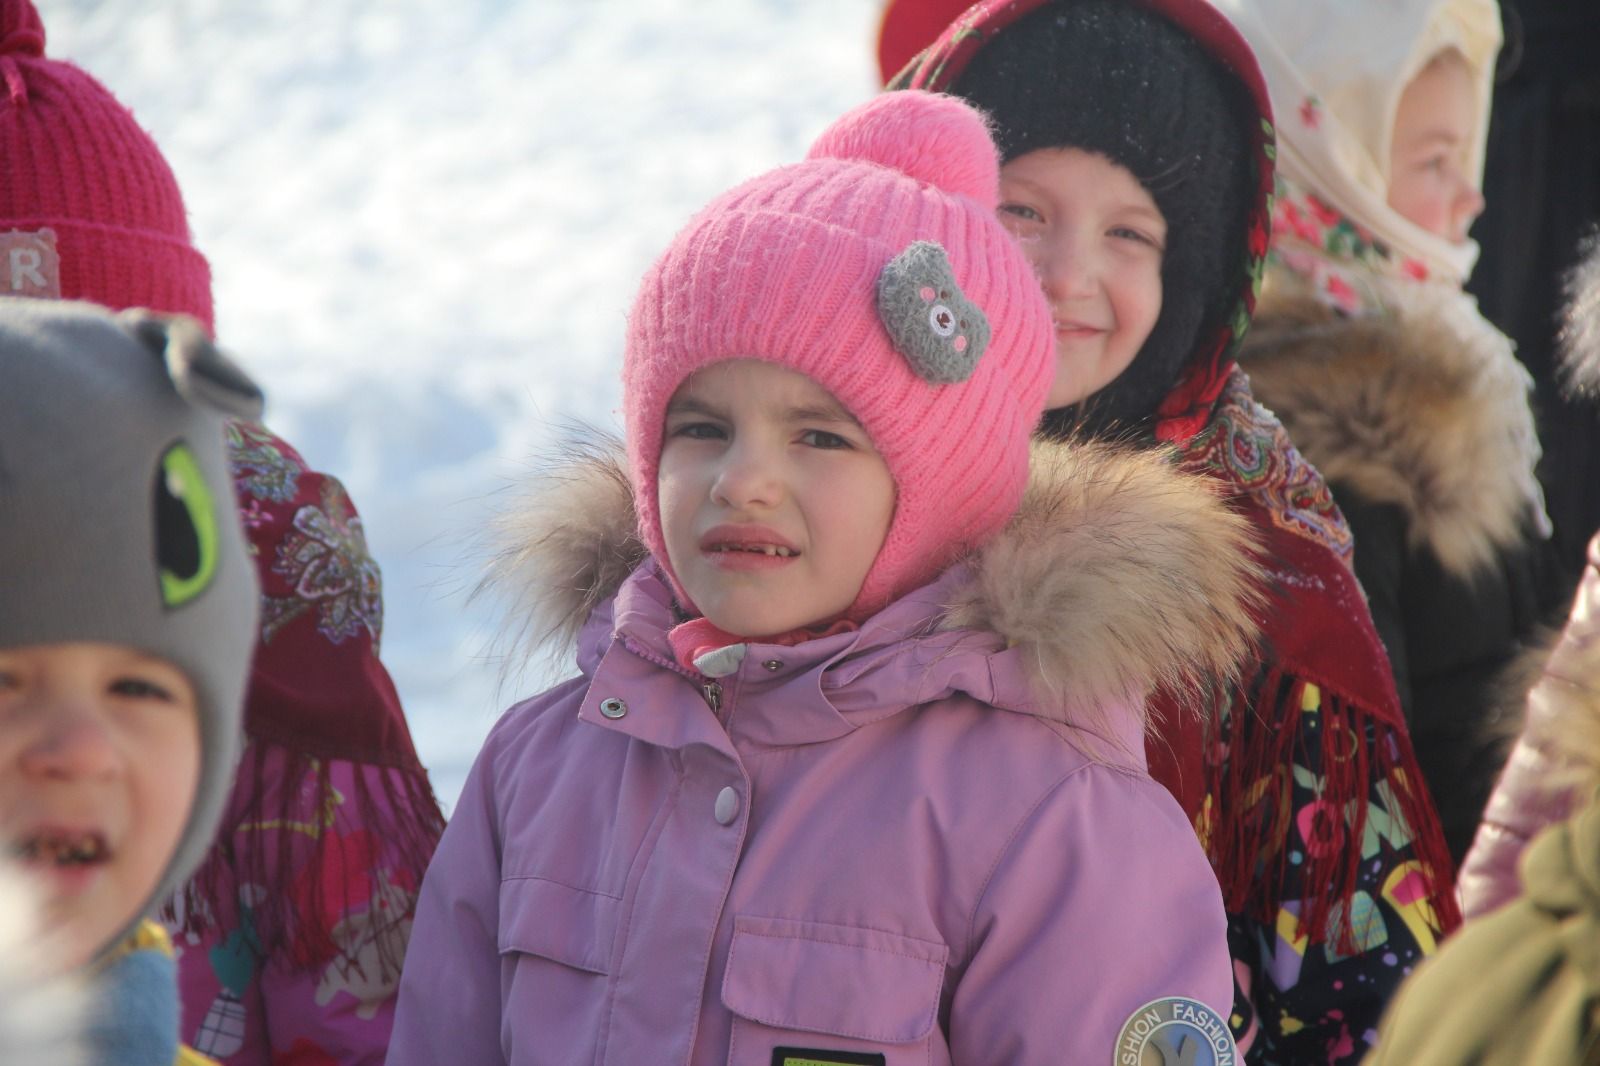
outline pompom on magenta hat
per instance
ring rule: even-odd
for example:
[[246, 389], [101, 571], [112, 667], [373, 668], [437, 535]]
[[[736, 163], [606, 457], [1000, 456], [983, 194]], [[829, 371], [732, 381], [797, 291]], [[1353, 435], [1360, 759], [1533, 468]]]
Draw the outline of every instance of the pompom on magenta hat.
[[184, 203], [172, 171], [151, 137], [101, 83], [73, 64], [47, 57], [44, 26], [31, 0], [0, 0], [0, 296], [87, 300], [115, 308], [140, 307], [190, 315], [213, 330], [210, 266], [192, 244]]
[[1028, 260], [997, 220], [999, 158], [981, 114], [952, 97], [918, 91], [879, 96], [844, 116], [821, 135], [804, 161], [755, 178], [716, 199], [684, 228], [646, 275], [630, 316], [624, 367], [624, 408], [641, 537], [672, 582], [684, 609], [694, 610], [668, 564], [658, 506], [657, 479], [666, 405], [693, 372], [723, 360], [753, 357], [809, 376], [850, 409], [881, 454], [897, 486], [896, 510], [885, 540], [847, 617], [859, 621], [931, 577], [1004, 526], [1020, 502], [1027, 478], [1028, 446], [1054, 372], [1054, 337], [1049, 310]]

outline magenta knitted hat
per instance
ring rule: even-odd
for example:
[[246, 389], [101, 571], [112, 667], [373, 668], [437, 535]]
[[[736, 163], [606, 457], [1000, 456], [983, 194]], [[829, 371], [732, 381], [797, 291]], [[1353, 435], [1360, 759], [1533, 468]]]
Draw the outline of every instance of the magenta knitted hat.
[[860, 620], [935, 575], [958, 555], [998, 531], [1014, 513], [1026, 484], [1029, 437], [1040, 416], [1055, 362], [1051, 315], [1027, 259], [997, 221], [998, 156], [980, 113], [953, 97], [904, 91], [880, 96], [847, 114], [822, 134], [804, 161], [757, 177], [718, 198], [689, 222], [646, 275], [632, 311], [624, 364], [624, 407], [641, 536], [687, 608], [693, 608], [668, 564], [658, 506], [657, 475], [666, 405], [688, 375], [718, 361], [751, 357], [803, 373], [828, 390], [853, 413], [885, 460], [897, 488], [896, 508], [886, 539], [848, 616]]
[[213, 324], [210, 271], [206, 261], [192, 245], [184, 206], [174, 175], [152, 139], [103, 85], [74, 65], [46, 57], [44, 25], [30, 0], [0, 0], [0, 295], [89, 300], [111, 308], [143, 307], [192, 315], [210, 330]]

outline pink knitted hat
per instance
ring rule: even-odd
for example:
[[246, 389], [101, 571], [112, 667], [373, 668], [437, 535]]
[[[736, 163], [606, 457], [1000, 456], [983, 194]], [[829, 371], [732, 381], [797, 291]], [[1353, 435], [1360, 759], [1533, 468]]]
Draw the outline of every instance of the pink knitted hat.
[[753, 357], [803, 373], [828, 390], [853, 413], [884, 458], [897, 486], [896, 509], [886, 539], [848, 615], [857, 621], [937, 574], [959, 554], [997, 532], [1015, 512], [1026, 482], [1029, 437], [1041, 413], [1055, 362], [1050, 310], [1026, 258], [997, 221], [998, 157], [980, 113], [952, 97], [903, 91], [878, 97], [844, 116], [820, 136], [804, 162], [764, 174], [719, 197], [693, 219], [646, 274], [631, 314], [624, 366], [624, 408], [641, 535], [687, 608], [693, 608], [668, 564], [658, 506], [657, 474], [666, 405], [687, 376], [717, 361]]
[[0, 0], [0, 295], [87, 300], [115, 308], [140, 306], [192, 315], [211, 329], [213, 318], [209, 266], [192, 245], [184, 205], [172, 171], [148, 134], [102, 84], [72, 64], [46, 58], [44, 25], [30, 0]]

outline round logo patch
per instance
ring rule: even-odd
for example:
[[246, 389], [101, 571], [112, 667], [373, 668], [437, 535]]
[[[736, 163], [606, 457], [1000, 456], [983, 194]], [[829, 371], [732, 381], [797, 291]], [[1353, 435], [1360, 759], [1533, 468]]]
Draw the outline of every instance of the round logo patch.
[[1185, 997], [1169, 997], [1150, 1002], [1132, 1013], [1119, 1033], [1112, 1066], [1238, 1066], [1239, 1055], [1226, 1018], [1199, 1001]]

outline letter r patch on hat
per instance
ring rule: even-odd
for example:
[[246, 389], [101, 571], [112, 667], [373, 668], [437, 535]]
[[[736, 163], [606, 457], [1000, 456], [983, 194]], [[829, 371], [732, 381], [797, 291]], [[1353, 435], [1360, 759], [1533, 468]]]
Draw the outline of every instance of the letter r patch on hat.
[[53, 299], [61, 298], [60, 273], [55, 231], [45, 228], [35, 231], [12, 230], [0, 233], [0, 296], [14, 296]]
[[885, 1056], [880, 1053], [860, 1053], [844, 1051], [793, 1047], [776, 1047], [773, 1052], [770, 1066], [886, 1066]]
[[894, 345], [921, 378], [938, 385], [964, 382], [971, 376], [990, 339], [990, 326], [984, 313], [962, 293], [944, 248], [935, 242], [915, 241], [882, 268], [877, 285], [878, 311]]

